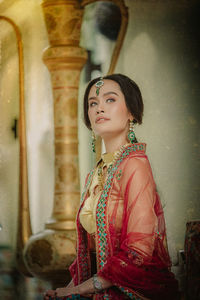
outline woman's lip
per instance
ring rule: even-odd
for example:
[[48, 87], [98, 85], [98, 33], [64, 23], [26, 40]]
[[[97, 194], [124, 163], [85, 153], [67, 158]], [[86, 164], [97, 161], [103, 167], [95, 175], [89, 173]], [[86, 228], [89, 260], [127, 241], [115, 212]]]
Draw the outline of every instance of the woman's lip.
[[100, 117], [102, 118], [97, 118], [95, 122], [95, 123], [99, 123], [109, 120], [108, 118]]

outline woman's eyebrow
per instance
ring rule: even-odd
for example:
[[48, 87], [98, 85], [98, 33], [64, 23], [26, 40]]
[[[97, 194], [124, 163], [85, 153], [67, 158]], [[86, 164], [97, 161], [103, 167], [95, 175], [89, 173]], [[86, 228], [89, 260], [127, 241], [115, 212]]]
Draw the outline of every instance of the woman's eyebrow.
[[113, 94], [118, 96], [118, 94], [116, 92], [110, 91], [105, 93], [104, 92], [103, 96], [106, 96], [110, 94]]
[[94, 96], [93, 96], [89, 98], [88, 101], [92, 100], [96, 100], [98, 98]]

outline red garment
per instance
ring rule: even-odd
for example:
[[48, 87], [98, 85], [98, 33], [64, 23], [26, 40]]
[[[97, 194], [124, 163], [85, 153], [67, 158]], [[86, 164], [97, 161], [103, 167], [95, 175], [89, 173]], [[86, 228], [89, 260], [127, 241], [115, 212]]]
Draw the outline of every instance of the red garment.
[[[98, 203], [96, 215], [97, 223], [96, 245], [97, 251], [97, 274], [102, 277], [112, 282], [114, 287], [110, 288], [95, 296], [96, 299], [177, 299], [178, 284], [170, 270], [171, 265], [167, 247], [165, 223], [163, 211], [156, 188], [148, 158], [145, 154], [145, 144], [128, 145], [113, 166], [110, 172]], [[77, 258], [70, 268], [71, 275], [76, 286], [91, 277], [91, 270], [89, 246], [89, 236], [82, 226], [79, 221], [79, 213], [88, 195], [88, 188], [91, 182], [94, 170], [89, 175], [86, 181], [86, 185], [77, 219], [78, 244], [77, 245]]]

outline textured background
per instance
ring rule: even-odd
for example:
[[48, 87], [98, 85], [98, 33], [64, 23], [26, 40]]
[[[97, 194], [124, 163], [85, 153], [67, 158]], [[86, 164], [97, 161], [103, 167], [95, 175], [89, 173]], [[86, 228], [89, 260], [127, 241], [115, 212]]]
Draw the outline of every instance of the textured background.
[[[129, 8], [129, 23], [127, 33], [117, 66], [116, 71], [127, 75], [134, 79], [141, 88], [145, 104], [144, 123], [135, 130], [139, 140], [147, 143], [147, 151], [164, 208], [166, 218], [169, 246], [173, 262], [177, 263], [177, 251], [184, 248], [185, 225], [187, 221], [200, 218], [199, 183], [199, 96], [200, 92], [199, 73], [199, 5], [198, 1], [138, 1], [127, 0], [126, 3]], [[27, 116], [28, 157], [30, 204], [33, 229], [34, 233], [42, 230], [46, 221], [50, 217], [53, 203], [54, 167], [53, 128], [53, 105], [49, 74], [42, 60], [42, 50], [49, 45], [40, 4], [41, 1], [29, 0], [8, 1], [6, 5], [0, 5], [0, 14], [12, 18], [20, 28], [24, 45], [25, 65], [25, 93]], [[18, 114], [16, 83], [13, 83], [16, 70], [16, 53], [13, 49], [14, 37], [9, 25], [0, 26], [0, 36], [2, 40], [2, 54], [0, 90], [1, 102], [0, 117], [0, 222], [3, 226], [0, 238], [0, 244], [15, 245], [17, 217], [18, 187], [17, 177], [18, 171], [18, 140], [14, 140], [11, 129], [13, 120]], [[91, 167], [94, 160], [89, 149], [90, 134], [84, 126], [82, 120], [82, 97], [85, 86], [83, 69], [81, 78], [79, 96], [79, 138], [81, 186], [83, 186], [85, 175]], [[83, 38], [82, 44], [96, 53], [96, 61], [102, 63], [104, 72], [107, 70], [108, 60], [113, 44], [92, 32], [91, 21], [91, 17], [84, 22]]]

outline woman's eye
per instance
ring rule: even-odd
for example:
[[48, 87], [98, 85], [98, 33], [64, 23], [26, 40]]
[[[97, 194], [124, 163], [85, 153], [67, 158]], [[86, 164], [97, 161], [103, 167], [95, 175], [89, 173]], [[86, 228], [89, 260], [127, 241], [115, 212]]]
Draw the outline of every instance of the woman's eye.
[[89, 103], [89, 107], [92, 107], [96, 105], [98, 103], [96, 102], [92, 101]]
[[107, 102], [115, 102], [115, 99], [111, 98], [110, 98], [105, 101]]

